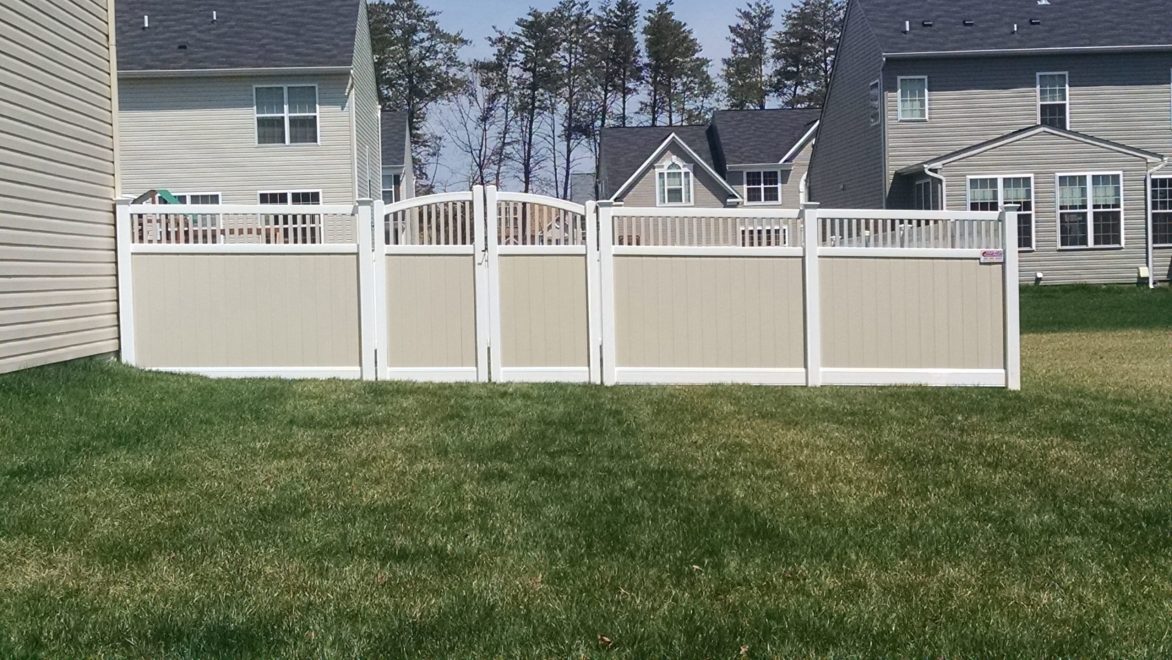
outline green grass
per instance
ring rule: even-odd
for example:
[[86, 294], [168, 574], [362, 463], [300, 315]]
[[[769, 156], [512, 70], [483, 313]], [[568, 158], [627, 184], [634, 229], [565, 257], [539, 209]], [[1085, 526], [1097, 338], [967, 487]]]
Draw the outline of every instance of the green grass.
[[[1172, 650], [1172, 356], [1168, 324], [1161, 328], [1031, 334], [1024, 338], [1025, 391], [890, 389], [505, 387], [261, 381], [231, 382], [145, 373], [90, 360], [0, 378], [0, 656], [538, 656], [709, 657], [817, 655], [994, 655], [1169, 656]], [[1033, 327], [1055, 330], [1057, 313], [1037, 309], [1114, 295], [1112, 311], [1149, 302], [1137, 292], [1043, 292], [1022, 298]], [[1096, 315], [1090, 304], [1086, 327], [1110, 326]]]
[[1024, 332], [1047, 332], [1100, 330], [1172, 328], [1172, 288], [1162, 287], [1153, 290], [1143, 286], [1081, 286], [1066, 286], [1023, 287], [1021, 299], [1021, 324]]

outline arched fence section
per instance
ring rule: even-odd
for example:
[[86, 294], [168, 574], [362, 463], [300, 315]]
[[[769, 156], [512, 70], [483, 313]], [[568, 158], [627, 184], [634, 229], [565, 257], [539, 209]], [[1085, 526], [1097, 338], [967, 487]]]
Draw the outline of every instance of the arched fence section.
[[579, 203], [479, 186], [469, 191], [430, 195], [391, 204], [362, 199], [357, 205], [118, 205], [118, 271], [123, 359], [141, 367], [228, 377], [266, 376], [481, 382], [678, 383], [736, 383], [782, 385], [950, 385], [1020, 387], [1016, 207], [997, 212], [902, 211], [818, 208], [636, 208], [605, 202]]

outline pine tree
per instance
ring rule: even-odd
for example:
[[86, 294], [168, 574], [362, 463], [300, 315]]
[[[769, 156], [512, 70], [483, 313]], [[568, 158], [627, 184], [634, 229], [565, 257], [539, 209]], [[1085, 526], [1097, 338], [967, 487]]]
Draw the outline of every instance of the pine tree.
[[599, 78], [600, 128], [611, 124], [612, 116], [618, 126], [627, 126], [629, 118], [628, 110], [630, 101], [639, 92], [643, 78], [642, 55], [637, 34], [639, 19], [639, 6], [635, 0], [618, 0], [613, 5], [607, 0], [600, 7], [596, 18], [599, 34], [596, 44], [596, 63], [601, 71]]
[[523, 192], [532, 192], [539, 179], [541, 169], [549, 155], [548, 150], [542, 148], [539, 133], [543, 123], [551, 113], [551, 100], [556, 87], [558, 72], [554, 58], [558, 44], [549, 36], [554, 22], [549, 13], [531, 8], [527, 15], [517, 20], [515, 32], [512, 36], [517, 55], [517, 65], [512, 84], [514, 109], [516, 116], [516, 159]]
[[557, 69], [553, 87], [554, 99], [552, 106], [555, 117], [553, 129], [561, 135], [554, 135], [554, 148], [561, 151], [561, 177], [559, 181], [557, 166], [554, 170], [554, 187], [564, 199], [569, 197], [570, 175], [576, 162], [576, 152], [579, 146], [593, 135], [593, 93], [597, 71], [591, 60], [596, 52], [597, 31], [588, 0], [561, 0], [550, 15], [552, 32], [548, 37], [556, 43], [555, 62]]
[[414, 0], [369, 3], [369, 21], [381, 106], [388, 110], [403, 110], [407, 112], [417, 179], [426, 182], [428, 163], [439, 150], [440, 137], [426, 131], [428, 110], [437, 103], [454, 98], [465, 86], [464, 65], [460, 57], [460, 49], [469, 43], [459, 32], [447, 32], [438, 23], [439, 12], [427, 9]]
[[644, 30], [646, 59], [645, 74], [648, 85], [647, 99], [642, 106], [653, 127], [665, 119], [669, 126], [692, 119], [706, 107], [714, 88], [708, 69], [710, 61], [700, 55], [700, 46], [691, 30], [675, 16], [671, 0], [661, 0], [646, 16]]
[[728, 40], [731, 45], [731, 57], [723, 59], [723, 74], [727, 106], [733, 109], [765, 109], [770, 82], [767, 69], [770, 34], [773, 30], [774, 8], [765, 0], [751, 0], [747, 5], [737, 11], [738, 22], [730, 27]]
[[819, 107], [823, 104], [831, 75], [843, 17], [844, 5], [843, 0], [803, 0], [785, 13], [783, 28], [773, 37], [775, 71], [773, 88], [786, 107]]

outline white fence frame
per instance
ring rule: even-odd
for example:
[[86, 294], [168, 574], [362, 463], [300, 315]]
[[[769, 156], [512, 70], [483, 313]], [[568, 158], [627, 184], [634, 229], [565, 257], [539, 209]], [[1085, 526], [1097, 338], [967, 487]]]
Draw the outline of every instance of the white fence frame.
[[[326, 377], [442, 381], [563, 381], [605, 383], [696, 383], [727, 382], [784, 385], [881, 385], [904, 384], [993, 386], [1021, 389], [1017, 229], [1017, 206], [1006, 207], [1001, 213], [822, 209], [810, 202], [799, 210], [759, 209], [632, 208], [605, 202], [580, 205], [543, 196], [496, 191], [495, 187], [476, 187], [472, 191], [425, 196], [387, 205], [377, 200], [360, 200], [357, 205], [273, 206], [241, 205], [132, 205], [124, 200], [117, 203], [118, 279], [122, 360], [136, 365], [133, 276], [134, 254], [342, 254], [357, 255], [361, 352], [360, 367], [189, 368], [178, 364], [164, 370], [230, 377]], [[1000, 369], [827, 369], [822, 361], [821, 258], [841, 256], [915, 258], [981, 259], [990, 249], [946, 247], [908, 247], [903, 231], [897, 241], [888, 236], [869, 246], [827, 245], [822, 222], [827, 218], [867, 221], [912, 221], [956, 223], [977, 222], [1000, 228], [998, 256], [1003, 257], [1004, 367]], [[780, 369], [657, 369], [616, 365], [615, 258], [628, 255], [779, 258], [802, 258], [805, 367]], [[396, 368], [389, 366], [387, 259], [398, 255], [462, 255], [474, 258], [476, 364], [475, 368]], [[583, 255], [586, 270], [589, 367], [509, 368], [502, 353], [500, 257], [512, 255]], [[142, 213], [194, 214], [291, 214], [353, 215], [357, 226], [355, 243], [273, 244], [233, 243], [179, 244], [133, 242], [132, 215]], [[614, 219], [635, 216], [681, 218], [739, 218], [787, 222], [789, 246], [710, 246], [618, 245]], [[500, 245], [496, 204], [509, 201], [541, 205], [585, 216], [585, 245]], [[386, 226], [388, 214], [447, 202], [471, 203], [473, 227], [472, 244], [424, 245], [388, 245]]]

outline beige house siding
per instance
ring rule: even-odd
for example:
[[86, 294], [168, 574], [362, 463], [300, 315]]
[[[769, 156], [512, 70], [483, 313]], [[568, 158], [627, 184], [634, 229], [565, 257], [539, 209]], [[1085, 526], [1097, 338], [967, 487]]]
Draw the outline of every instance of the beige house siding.
[[360, 363], [357, 260], [354, 255], [136, 255], [131, 258], [135, 313], [136, 361], [139, 366], [153, 368], [357, 367]]
[[381, 111], [374, 68], [366, 3], [362, 2], [360, 6], [354, 57], [352, 67], [355, 85], [353, 90], [355, 119], [357, 192], [358, 198], [381, 198]]
[[[136, 195], [158, 187], [181, 193], [221, 193], [223, 203], [256, 204], [259, 191], [321, 190], [323, 203], [349, 203], [355, 199], [355, 163], [347, 74], [321, 77], [263, 76], [156, 78], [121, 78], [120, 83], [120, 159], [123, 194]], [[254, 86], [313, 84], [318, 86], [320, 145], [258, 145], [255, 117]]]
[[[802, 181], [808, 171], [811, 155], [813, 151], [813, 144], [811, 140], [793, 159], [790, 168], [781, 170], [781, 200], [779, 204], [755, 204], [750, 206], [764, 208], [780, 208], [795, 209], [800, 208], [802, 201]], [[730, 169], [727, 174], [726, 181], [741, 195], [742, 199], [747, 199], [744, 187], [744, 170], [736, 170]], [[764, 167], [752, 169], [769, 169]]]
[[116, 193], [113, 84], [111, 73], [110, 10], [105, 0], [12, 0], [0, 5], [0, 158], [0, 373], [64, 360], [115, 351], [118, 345], [113, 197]]
[[694, 208], [722, 208], [726, 206], [725, 201], [730, 195], [719, 180], [713, 176], [699, 163], [695, 163], [693, 158], [683, 149], [673, 143], [664, 152], [640, 177], [629, 189], [627, 193], [616, 200], [632, 207], [657, 207], [655, 166], [668, 162], [674, 157], [685, 163], [692, 164], [694, 179], [693, 194]]
[[818, 143], [811, 166], [810, 185], [811, 199], [826, 207], [845, 208], [882, 208], [884, 196], [882, 123], [871, 125], [870, 117], [869, 85], [880, 78], [883, 65], [883, 58], [877, 41], [866, 22], [861, 5], [850, 1], [844, 21], [843, 38], [838, 51], [830, 93], [825, 104], [818, 134]]
[[827, 368], [862, 369], [874, 368], [905, 369], [1004, 369], [1003, 269], [997, 265], [981, 265], [977, 259], [917, 259], [830, 257], [821, 259], [822, 365]]
[[[1034, 175], [1035, 223], [1035, 250], [1022, 252], [1020, 258], [1020, 277], [1023, 282], [1032, 282], [1037, 272], [1044, 273], [1046, 283], [1065, 283], [1078, 282], [1105, 283], [1135, 281], [1140, 267], [1146, 264], [1146, 173], [1151, 165], [1141, 158], [1056, 135], [1042, 133], [946, 165], [941, 172], [946, 178], [946, 205], [948, 210], [965, 210], [967, 206], [967, 177], [972, 176]], [[1056, 175], [1088, 172], [1122, 172], [1124, 188], [1124, 247], [1095, 249], [1058, 249], [1058, 217], [1056, 203]]]
[[798, 258], [717, 257], [645, 257], [623, 256], [615, 258], [615, 292], [616, 364], [623, 368], [803, 368], [805, 352], [802, 260]]
[[475, 263], [472, 256], [398, 256], [387, 256], [386, 278], [388, 326], [388, 363], [391, 368], [443, 368], [476, 366]]
[[586, 258], [582, 256], [511, 256], [500, 256], [500, 280], [501, 350], [498, 356], [503, 367], [585, 367], [589, 366], [588, 343], [588, 311], [586, 279]]

